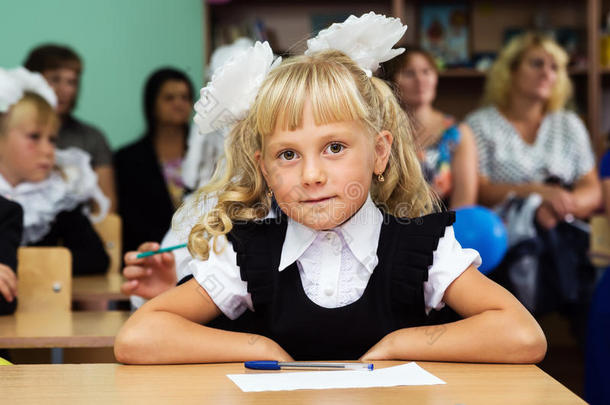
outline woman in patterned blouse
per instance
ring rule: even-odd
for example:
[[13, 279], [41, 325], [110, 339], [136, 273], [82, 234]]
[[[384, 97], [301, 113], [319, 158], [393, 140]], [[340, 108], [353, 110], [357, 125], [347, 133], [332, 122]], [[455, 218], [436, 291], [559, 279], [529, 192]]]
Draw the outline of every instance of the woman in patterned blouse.
[[491, 274], [492, 278], [509, 288], [529, 310], [538, 315], [561, 308], [574, 322], [573, 327], [577, 335], [582, 335], [594, 270], [587, 257], [589, 235], [578, 218], [586, 218], [601, 205], [601, 189], [587, 130], [577, 115], [564, 109], [572, 88], [567, 72], [568, 57], [564, 50], [552, 40], [536, 34], [525, 34], [513, 39], [502, 51], [488, 74], [485, 91], [486, 106], [469, 115], [465, 120], [474, 132], [479, 158], [479, 202], [496, 208], [506, 223], [509, 237], [509, 250], [502, 263]]
[[600, 183], [595, 168], [595, 162], [586, 128], [575, 113], [563, 109], [571, 94], [572, 87], [567, 72], [568, 57], [564, 50], [552, 40], [535, 34], [525, 34], [514, 39], [505, 47], [488, 74], [484, 97], [488, 105], [467, 116], [466, 122], [473, 128], [479, 156], [479, 201], [486, 205], [495, 206], [511, 195], [526, 197], [535, 192], [542, 197], [542, 203], [536, 211], [537, 223], [547, 229], [554, 228], [559, 222], [572, 217], [587, 218], [601, 203]]

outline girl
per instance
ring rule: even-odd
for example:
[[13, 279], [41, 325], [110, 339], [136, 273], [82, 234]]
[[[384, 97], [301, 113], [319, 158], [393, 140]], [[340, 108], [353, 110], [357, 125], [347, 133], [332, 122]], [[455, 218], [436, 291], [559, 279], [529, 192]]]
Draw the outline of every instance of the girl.
[[[21, 205], [24, 213], [21, 246], [52, 246], [61, 244], [71, 250], [74, 275], [102, 273], [108, 269], [109, 260], [102, 243], [82, 209], [93, 198], [102, 209], [102, 216], [110, 204], [98, 188], [94, 172], [90, 169], [87, 154], [75, 148], [56, 152], [55, 145], [59, 121], [57, 115], [49, 101], [36, 92], [36, 87], [47, 86], [41, 77], [34, 89], [27, 88], [9, 105], [4, 114], [0, 114], [0, 195]], [[21, 69], [10, 74], [3, 71], [0, 80], [4, 86], [11, 80], [18, 83], [24, 78], [35, 83], [38, 76]]]
[[[389, 88], [340, 51], [326, 50], [292, 58], [269, 72], [244, 118], [238, 116], [226, 149], [225, 172], [201, 190], [202, 201], [215, 201], [214, 208], [206, 212], [189, 234], [189, 250], [197, 257], [188, 264], [195, 278], [152, 299], [135, 312], [116, 337], [115, 356], [124, 363], [173, 363], [340, 358], [510, 362], [537, 362], [544, 356], [547, 341], [534, 319], [509, 293], [480, 274], [475, 267], [480, 261], [476, 252], [460, 248], [452, 233], [453, 213], [432, 214], [438, 208], [427, 187], [406, 128], [408, 121]], [[245, 313], [257, 320], [255, 333], [231, 332], [203, 326], [223, 313], [233, 319]], [[446, 325], [427, 327], [427, 312], [442, 307], [446, 303], [467, 319]]]
[[477, 163], [476, 148], [471, 129], [465, 124], [460, 124], [452, 117], [434, 108], [433, 103], [436, 97], [438, 78], [438, 71], [433, 57], [424, 50], [416, 47], [409, 47], [409, 51], [387, 62], [383, 68], [383, 77], [395, 86], [401, 103], [406, 110], [412, 113], [416, 123], [416, 134], [417, 144], [421, 149], [419, 156], [425, 176], [446, 206], [452, 209], [475, 204], [477, 191]]

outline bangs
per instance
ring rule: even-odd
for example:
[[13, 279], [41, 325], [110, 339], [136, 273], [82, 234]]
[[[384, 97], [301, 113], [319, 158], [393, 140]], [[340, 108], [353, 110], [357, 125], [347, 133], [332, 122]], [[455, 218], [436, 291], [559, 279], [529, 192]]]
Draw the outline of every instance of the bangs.
[[277, 129], [293, 131], [303, 126], [303, 111], [307, 101], [311, 102], [313, 115], [316, 125], [323, 125], [338, 122], [359, 120], [363, 122], [369, 122], [367, 105], [360, 93], [354, 75], [344, 66], [338, 63], [313, 56], [300, 56], [288, 61], [272, 71], [260, 91], [255, 104], [255, 115], [257, 131], [264, 137], [270, 135]]
[[59, 125], [59, 119], [53, 108], [39, 95], [32, 93], [26, 92], [22, 99], [12, 106], [8, 115], [5, 127], [6, 129], [10, 129], [25, 121], [34, 121], [38, 127], [44, 128], [53, 127], [53, 129], [57, 129]]

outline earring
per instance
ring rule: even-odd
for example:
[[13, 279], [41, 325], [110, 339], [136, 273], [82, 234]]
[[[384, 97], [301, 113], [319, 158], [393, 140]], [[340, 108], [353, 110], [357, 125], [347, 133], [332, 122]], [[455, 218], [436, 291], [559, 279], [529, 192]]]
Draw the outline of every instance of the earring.
[[379, 182], [384, 182], [385, 179], [384, 178], [383, 174], [381, 173], [380, 172], [377, 176], [378, 183]]
[[272, 196], [273, 198], [273, 191], [269, 188], [267, 192], [267, 196], [271, 198]]

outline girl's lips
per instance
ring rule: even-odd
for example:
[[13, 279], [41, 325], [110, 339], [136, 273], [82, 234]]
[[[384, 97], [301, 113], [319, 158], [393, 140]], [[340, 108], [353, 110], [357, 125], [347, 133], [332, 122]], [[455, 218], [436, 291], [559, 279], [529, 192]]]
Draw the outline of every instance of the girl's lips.
[[302, 201], [305, 203], [316, 203], [323, 202], [329, 200], [334, 197], [323, 197], [325, 198], [315, 199], [308, 200]]

